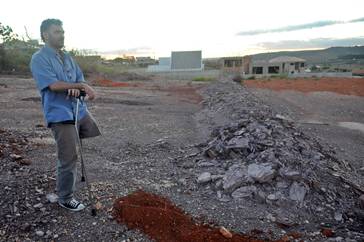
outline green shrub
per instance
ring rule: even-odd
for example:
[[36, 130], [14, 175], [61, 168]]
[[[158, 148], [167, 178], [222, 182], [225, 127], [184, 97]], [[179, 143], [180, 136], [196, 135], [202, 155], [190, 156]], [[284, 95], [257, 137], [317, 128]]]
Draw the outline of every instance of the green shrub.
[[195, 77], [191, 80], [194, 81], [202, 81], [200, 82], [207, 81], [213, 81], [216, 79], [212, 77], [198, 76], [200, 77]]

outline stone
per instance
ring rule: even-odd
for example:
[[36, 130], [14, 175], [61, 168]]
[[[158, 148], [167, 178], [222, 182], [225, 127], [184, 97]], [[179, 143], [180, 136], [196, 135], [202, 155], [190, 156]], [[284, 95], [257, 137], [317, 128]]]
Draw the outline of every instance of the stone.
[[228, 143], [227, 149], [228, 148], [232, 148], [245, 149], [249, 149], [249, 139], [247, 138], [237, 136], [237, 137], [232, 138]]
[[248, 167], [248, 176], [252, 178], [254, 180], [258, 182], [263, 183], [271, 181], [275, 176], [276, 171], [273, 168], [271, 164], [267, 163], [262, 163], [264, 164], [250, 164]]
[[360, 196], [359, 199], [359, 205], [363, 210], [364, 208], [364, 194]]
[[258, 190], [256, 194], [256, 197], [258, 201], [262, 203], [266, 202], [266, 193], [264, 191]]
[[58, 200], [58, 196], [56, 194], [52, 193], [46, 195], [47, 200], [51, 203], [56, 203]]
[[274, 201], [278, 200], [278, 196], [275, 195], [277, 194], [269, 194], [267, 197], [268, 200]]
[[39, 208], [43, 207], [43, 204], [41, 203], [39, 203], [32, 206], [35, 208]]
[[245, 172], [244, 168], [236, 166], [233, 166], [229, 168], [229, 169], [226, 173], [223, 179], [223, 190], [226, 192], [231, 192], [242, 185], [247, 181], [246, 170]]
[[257, 188], [254, 186], [244, 186], [235, 190], [231, 195], [233, 198], [237, 199], [242, 198], [251, 197], [257, 192]]
[[339, 222], [343, 220], [343, 216], [342, 213], [338, 212], [335, 212], [334, 217], [335, 220]]
[[219, 231], [224, 237], [229, 239], [233, 237], [232, 233], [224, 227], [220, 227]]
[[223, 175], [211, 175], [211, 181], [216, 182], [214, 181], [220, 180], [225, 176]]
[[276, 220], [276, 217], [269, 213], [267, 216], [267, 218], [269, 221], [276, 222], [277, 218]]
[[223, 180], [219, 179], [221, 180], [217, 180], [215, 184], [215, 188], [216, 190], [220, 190], [223, 189]]
[[22, 156], [15, 154], [10, 154], [9, 156], [15, 160], [18, 160], [22, 158]]
[[303, 202], [304, 199], [306, 195], [307, 191], [306, 185], [295, 182], [291, 185], [289, 192], [289, 198], [292, 200], [299, 202]]
[[43, 237], [44, 236], [44, 232], [40, 230], [39, 230], [35, 232], [37, 236]]
[[278, 181], [276, 185], [276, 187], [280, 189], [284, 189], [288, 188], [290, 184], [285, 181]]
[[204, 173], [200, 174], [197, 180], [198, 183], [201, 184], [207, 183], [211, 181], [211, 173], [207, 172], [202, 172]]
[[290, 170], [286, 168], [281, 168], [279, 171], [279, 173], [282, 177], [293, 181], [297, 181], [301, 179], [301, 173], [297, 171]]

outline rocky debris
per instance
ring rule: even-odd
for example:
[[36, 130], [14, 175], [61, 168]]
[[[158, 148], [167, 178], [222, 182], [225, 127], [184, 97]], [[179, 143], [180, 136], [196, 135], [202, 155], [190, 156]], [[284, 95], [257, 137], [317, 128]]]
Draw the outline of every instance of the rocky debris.
[[[213, 84], [204, 90], [204, 108], [197, 117], [198, 121], [202, 123], [201, 128], [206, 134], [211, 129], [210, 136], [207, 141], [194, 146], [200, 150], [200, 155], [187, 156], [180, 167], [186, 167], [182, 164], [189, 164], [189, 170], [201, 175], [200, 179], [207, 182], [197, 182], [200, 187], [207, 186], [213, 190], [219, 200], [225, 202], [230, 200], [259, 202], [269, 211], [273, 212], [275, 208], [286, 210], [295, 215], [296, 220], [292, 219], [292, 224], [299, 223], [309, 213], [314, 213], [317, 221], [319, 217], [324, 220], [328, 219], [327, 213], [333, 214], [335, 210], [343, 211], [341, 216], [330, 216], [332, 224], [345, 222], [352, 223], [358, 222], [359, 217], [350, 211], [358, 204], [357, 195], [360, 190], [353, 186], [348, 180], [350, 170], [346, 164], [336, 158], [334, 149], [322, 146], [314, 137], [309, 137], [296, 127], [292, 120], [276, 113], [250, 93], [245, 88], [231, 82]], [[223, 176], [215, 181], [209, 178], [215, 175]], [[199, 164], [210, 164], [205, 166]]]

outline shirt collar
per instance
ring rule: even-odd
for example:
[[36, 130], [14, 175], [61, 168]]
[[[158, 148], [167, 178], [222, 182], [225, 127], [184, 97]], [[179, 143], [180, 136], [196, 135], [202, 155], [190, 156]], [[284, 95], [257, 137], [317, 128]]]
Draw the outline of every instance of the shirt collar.
[[[46, 44], [45, 44], [43, 48], [48, 54], [56, 56], [59, 56], [59, 53], [53, 48]], [[63, 55], [66, 55], [66, 52], [65, 51], [61, 51], [65, 54]]]

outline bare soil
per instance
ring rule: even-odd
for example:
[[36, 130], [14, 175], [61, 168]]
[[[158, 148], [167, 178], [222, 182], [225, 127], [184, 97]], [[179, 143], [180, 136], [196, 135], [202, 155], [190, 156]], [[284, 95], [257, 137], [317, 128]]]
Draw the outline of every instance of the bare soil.
[[[223, 226], [233, 233], [247, 234], [261, 240], [277, 240], [282, 238], [286, 241], [305, 239], [313, 241], [323, 241], [330, 237], [340, 237], [361, 238], [362, 234], [356, 221], [348, 221], [342, 224], [331, 224], [316, 222], [313, 214], [306, 214], [307, 220], [302, 220], [300, 224], [283, 224], [267, 219], [265, 211], [257, 211], [254, 202], [220, 201], [205, 186], [188, 186], [196, 180], [188, 167], [179, 168], [175, 160], [189, 160], [199, 150], [195, 147], [208, 139], [212, 120], [203, 109], [205, 105], [203, 91], [210, 84], [185, 81], [136, 81], [117, 84], [109, 81], [98, 83], [95, 87], [99, 98], [88, 103], [90, 110], [98, 122], [103, 136], [84, 141], [84, 155], [86, 167], [93, 191], [100, 205], [96, 218], [90, 215], [90, 207], [79, 213], [71, 213], [46, 200], [46, 194], [54, 192], [55, 182], [56, 150], [51, 132], [44, 125], [39, 96], [33, 79], [7, 77], [0, 79], [0, 137], [1, 150], [0, 159], [0, 191], [0, 241], [153, 241], [151, 237], [144, 233], [142, 228], [129, 226], [125, 223], [118, 224], [113, 217], [113, 205], [115, 201], [140, 190], [168, 198], [173, 205], [184, 211], [194, 220], [217, 226]], [[85, 185], [78, 180], [76, 197], [89, 204]], [[221, 124], [230, 122], [221, 110]], [[181, 177], [188, 177], [187, 185]], [[298, 113], [292, 108], [292, 115]], [[269, 97], [266, 103], [271, 103]], [[358, 163], [354, 167], [361, 167]], [[282, 212], [287, 214], [289, 210]]]

